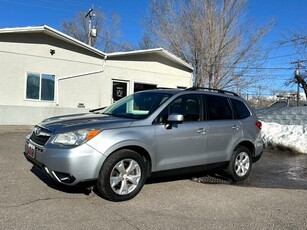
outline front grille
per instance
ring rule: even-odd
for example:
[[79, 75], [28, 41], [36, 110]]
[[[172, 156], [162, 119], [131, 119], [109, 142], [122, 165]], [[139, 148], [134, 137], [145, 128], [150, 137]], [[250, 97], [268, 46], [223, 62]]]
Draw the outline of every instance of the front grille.
[[48, 130], [38, 126], [35, 126], [33, 130], [32, 131], [30, 138], [33, 142], [39, 145], [44, 146], [49, 139], [51, 135], [51, 131]]

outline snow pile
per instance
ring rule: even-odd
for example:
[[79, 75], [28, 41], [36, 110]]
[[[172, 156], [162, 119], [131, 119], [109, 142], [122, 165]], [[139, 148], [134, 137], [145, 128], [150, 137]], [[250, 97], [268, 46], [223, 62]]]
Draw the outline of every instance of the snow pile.
[[278, 147], [290, 149], [296, 152], [307, 154], [307, 125], [283, 125], [275, 123], [270, 123], [262, 122], [262, 129], [261, 133], [262, 139], [266, 146], [271, 146], [274, 148]]

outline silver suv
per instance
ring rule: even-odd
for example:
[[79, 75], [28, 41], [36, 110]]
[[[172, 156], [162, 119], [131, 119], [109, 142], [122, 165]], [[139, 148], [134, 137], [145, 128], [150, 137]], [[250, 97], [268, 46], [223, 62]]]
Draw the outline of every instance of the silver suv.
[[60, 183], [68, 185], [77, 185], [87, 182], [94, 182], [98, 190], [104, 198], [114, 201], [124, 201], [132, 198], [140, 192], [147, 178], [155, 174], [172, 173], [176, 174], [214, 169], [224, 169], [236, 181], [244, 180], [249, 176], [253, 163], [259, 159], [262, 153], [263, 144], [260, 138], [261, 124], [250, 105], [236, 94], [228, 91], [203, 88], [191, 88], [184, 90], [166, 90], [158, 89], [139, 92], [126, 97], [106, 108], [99, 110], [93, 110], [87, 114], [68, 115], [50, 118], [43, 121], [32, 130], [31, 134], [26, 137], [24, 154], [27, 159], [50, 177]]

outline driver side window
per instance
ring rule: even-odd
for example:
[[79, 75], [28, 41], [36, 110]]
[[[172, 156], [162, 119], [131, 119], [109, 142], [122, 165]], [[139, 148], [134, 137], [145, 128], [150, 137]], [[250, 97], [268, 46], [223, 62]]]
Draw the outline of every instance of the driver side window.
[[202, 119], [202, 98], [200, 94], [190, 94], [188, 95], [184, 95], [180, 96], [177, 98], [172, 102], [161, 112], [157, 118], [156, 118], [154, 123], [162, 124], [166, 124], [169, 115], [172, 114], [180, 114], [184, 116], [184, 122], [197, 121], [201, 121]]

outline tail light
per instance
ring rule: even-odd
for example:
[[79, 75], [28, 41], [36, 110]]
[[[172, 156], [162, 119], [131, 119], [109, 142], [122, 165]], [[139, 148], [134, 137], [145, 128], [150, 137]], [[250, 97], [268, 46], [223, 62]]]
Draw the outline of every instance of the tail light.
[[259, 121], [256, 121], [255, 125], [260, 129], [262, 128], [262, 124], [261, 121], [257, 120]]

